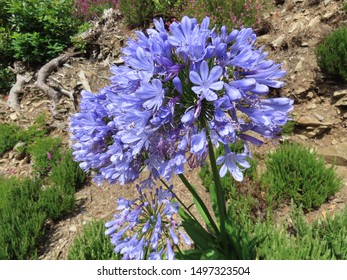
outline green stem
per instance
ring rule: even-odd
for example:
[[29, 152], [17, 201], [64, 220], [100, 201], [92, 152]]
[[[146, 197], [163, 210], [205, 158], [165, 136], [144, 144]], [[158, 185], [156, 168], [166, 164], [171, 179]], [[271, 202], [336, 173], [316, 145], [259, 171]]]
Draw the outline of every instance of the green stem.
[[216, 163], [216, 160], [213, 148], [212, 142], [208, 140], [208, 145], [210, 162], [214, 179], [215, 185], [215, 189], [217, 201], [218, 210], [219, 214], [220, 229], [221, 235], [221, 239], [223, 246], [225, 256], [229, 255], [228, 254], [227, 237], [225, 224], [226, 220], [226, 208], [224, 195], [222, 185], [220, 180], [219, 173]]
[[[194, 220], [200, 224], [199, 222], [194, 215], [190, 210], [182, 201], [179, 197], [178, 197], [171, 191], [175, 196], [175, 197], [180, 204], [189, 214]], [[169, 191], [170, 188], [169, 187], [163, 179], [160, 179], [160, 180]]]
[[211, 216], [209, 211], [204, 203], [198, 194], [196, 190], [193, 185], [192, 186], [183, 174], [179, 174], [178, 176], [179, 176], [181, 180], [185, 185], [191, 193], [200, 206], [210, 223], [211, 226], [216, 234], [217, 235], [219, 234], [219, 230], [212, 217]]

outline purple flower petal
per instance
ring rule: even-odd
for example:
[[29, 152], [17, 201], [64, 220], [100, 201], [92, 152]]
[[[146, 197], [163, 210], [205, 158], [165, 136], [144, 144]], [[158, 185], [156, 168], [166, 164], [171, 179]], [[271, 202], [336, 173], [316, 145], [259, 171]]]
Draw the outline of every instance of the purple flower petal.
[[192, 136], [191, 144], [191, 148], [190, 151], [194, 154], [199, 154], [203, 152], [206, 148], [206, 143], [207, 145], [206, 138], [206, 133], [204, 128], [199, 134], [196, 134]]
[[174, 260], [174, 257], [175, 255], [172, 249], [169, 239], [168, 238], [166, 242], [167, 244], [166, 246], [167, 252], [166, 254], [167, 260]]

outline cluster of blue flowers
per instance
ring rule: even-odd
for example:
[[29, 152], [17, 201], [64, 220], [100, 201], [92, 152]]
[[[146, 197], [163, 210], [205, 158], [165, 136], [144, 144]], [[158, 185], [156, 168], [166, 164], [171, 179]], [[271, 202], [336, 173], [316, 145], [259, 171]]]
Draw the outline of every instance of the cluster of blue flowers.
[[[75, 160], [80, 162], [81, 169], [96, 171], [95, 181], [100, 184], [105, 180], [111, 183], [128, 183], [138, 178], [142, 169], [146, 166], [150, 176], [141, 184], [139, 199], [131, 201], [119, 200], [120, 209], [124, 211], [107, 225], [111, 239], [116, 248], [126, 259], [161, 258], [166, 254], [167, 260], [173, 257], [170, 238], [175, 245], [178, 239], [172, 227], [168, 227], [168, 235], [162, 228], [161, 215], [165, 215], [173, 223], [172, 215], [177, 212], [177, 207], [159, 198], [163, 191], [155, 192], [158, 204], [143, 202], [144, 196], [141, 190], [147, 187], [151, 190], [159, 178], [170, 180], [174, 174], [184, 174], [186, 166], [194, 168], [204, 163], [209, 151], [208, 144], [212, 143], [215, 147], [224, 146], [224, 154], [215, 160], [220, 166], [220, 176], [224, 176], [229, 171], [236, 180], [241, 181], [243, 177], [243, 170], [250, 166], [246, 159], [251, 156], [249, 144], [260, 146], [263, 142], [249, 133], [267, 138], [276, 137], [282, 126], [288, 121], [288, 114], [293, 108], [293, 101], [287, 98], [265, 98], [270, 88], [280, 88], [284, 84], [280, 80], [285, 74], [280, 65], [266, 59], [267, 53], [255, 46], [256, 36], [250, 27], [228, 33], [224, 26], [218, 33], [214, 28], [209, 29], [209, 19], [205, 18], [200, 25], [194, 18], [184, 17], [180, 22], [171, 24], [168, 33], [162, 20], [154, 20], [155, 29], [148, 29], [147, 34], [138, 31], [136, 40], [129, 39], [123, 51], [125, 65], [111, 67], [112, 75], [110, 85], [101, 89], [97, 95], [83, 91], [79, 112], [71, 118], [71, 130]], [[238, 141], [244, 142], [244, 152], [235, 154], [229, 145]], [[161, 203], [165, 203], [164, 209], [151, 214], [146, 209], [150, 206], [157, 209]], [[131, 237], [124, 232], [134, 229], [138, 231]], [[142, 229], [138, 232], [140, 221], [145, 221]], [[147, 214], [147, 220], [138, 217]], [[158, 239], [165, 240], [165, 246]], [[147, 246], [151, 251], [143, 250]]]
[[106, 223], [106, 235], [111, 235], [111, 242], [115, 247], [115, 252], [121, 254], [123, 259], [146, 259], [155, 260], [166, 259], [170, 260], [174, 259], [174, 252], [171, 245], [179, 245], [180, 239], [187, 245], [191, 245], [191, 241], [187, 235], [180, 229], [180, 225], [176, 223], [174, 217], [178, 211], [178, 203], [173, 201], [172, 185], [169, 189], [156, 188], [154, 192], [148, 188], [144, 190], [137, 186], [137, 190], [139, 194], [139, 198], [133, 200], [129, 200], [119, 197], [117, 210], [121, 212], [114, 215], [114, 219]]
[[[172, 23], [168, 33], [162, 20], [154, 20], [155, 29], [147, 29], [147, 36], [142, 32], [137, 32], [138, 40], [129, 39], [127, 45], [123, 50], [125, 65], [111, 68], [113, 74], [110, 85], [100, 90], [97, 95], [83, 91], [79, 114], [75, 114], [71, 120], [71, 129], [75, 161], [80, 161], [84, 170], [98, 170], [98, 175], [93, 179], [100, 184], [105, 179], [112, 183], [127, 183], [137, 179], [142, 168], [146, 165], [150, 173], [149, 184], [160, 177], [170, 180], [173, 174], [183, 174], [186, 163], [193, 168], [206, 161], [208, 140], [216, 146], [223, 145], [226, 153], [217, 159], [217, 163], [222, 165], [219, 175], [224, 176], [228, 170], [238, 182], [243, 179], [242, 169], [250, 166], [245, 159], [250, 156], [249, 143], [260, 145], [261, 141], [247, 134], [248, 131], [253, 131], [264, 137], [273, 137], [277, 135], [281, 127], [287, 122], [288, 114], [292, 109], [292, 100], [285, 98], [264, 98], [270, 87], [278, 88], [284, 85], [279, 79], [286, 74], [280, 65], [266, 59], [267, 53], [255, 47], [256, 36], [250, 28], [234, 30], [229, 34], [224, 26], [218, 35], [213, 28], [209, 30], [209, 19], [205, 18], [200, 25], [195, 19], [184, 17], [180, 23]], [[246, 148], [242, 154], [234, 154], [229, 148], [229, 144], [242, 140]]]

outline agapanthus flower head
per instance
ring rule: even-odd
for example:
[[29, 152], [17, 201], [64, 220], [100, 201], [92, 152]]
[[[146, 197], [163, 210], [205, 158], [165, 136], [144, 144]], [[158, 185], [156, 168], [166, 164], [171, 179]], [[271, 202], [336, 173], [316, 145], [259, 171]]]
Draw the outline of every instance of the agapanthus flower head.
[[277, 136], [281, 128], [288, 121], [288, 114], [293, 108], [293, 101], [287, 98], [266, 98], [269, 89], [282, 87], [283, 83], [280, 79], [285, 75], [285, 71], [281, 69], [281, 65], [266, 59], [267, 53], [255, 47], [256, 36], [251, 28], [227, 31], [223, 26], [220, 31], [209, 27], [209, 19], [205, 18], [200, 25], [195, 19], [184, 16], [181, 21], [172, 23], [168, 32], [162, 20], [154, 20], [155, 29], [147, 29], [147, 34], [138, 31], [136, 40], [129, 39], [127, 45], [123, 50], [124, 66], [113, 66], [110, 85], [100, 90], [98, 94], [83, 92], [80, 111], [71, 118], [71, 129], [75, 161], [81, 161], [80, 166], [85, 170], [95, 169], [99, 174], [94, 179], [99, 183], [106, 179], [111, 183], [126, 183], [136, 180], [145, 165], [150, 172], [150, 181], [163, 177], [169, 181], [174, 174], [184, 174], [186, 165], [192, 168], [199, 166], [205, 161], [208, 153], [208, 140], [216, 146], [221, 145], [227, 146], [238, 141], [243, 141], [246, 147], [243, 153], [237, 154], [229, 153], [227, 148], [218, 163], [222, 165], [221, 175], [228, 171], [238, 180], [242, 179], [241, 171], [249, 166], [246, 160], [250, 155], [247, 145], [252, 144], [260, 145], [261, 140], [247, 134], [251, 131], [257, 133], [262, 137], [271, 138]]
[[178, 210], [178, 203], [174, 201], [174, 196], [172, 192], [172, 186], [168, 189], [158, 188], [151, 190], [147, 188], [136, 187], [140, 197], [133, 200], [129, 200], [122, 198], [118, 198], [118, 212], [114, 215], [114, 219], [104, 224], [108, 228], [105, 234], [111, 237], [111, 242], [115, 247], [114, 251], [121, 254], [123, 259], [174, 259], [174, 252], [172, 246], [176, 246], [182, 241], [187, 245], [191, 245], [191, 241], [184, 232], [180, 229], [180, 225], [175, 220]]

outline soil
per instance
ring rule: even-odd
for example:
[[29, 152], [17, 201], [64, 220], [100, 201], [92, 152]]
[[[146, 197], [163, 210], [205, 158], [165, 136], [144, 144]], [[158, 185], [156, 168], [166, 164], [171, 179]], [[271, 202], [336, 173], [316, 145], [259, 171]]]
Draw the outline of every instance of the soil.
[[[292, 118], [298, 123], [293, 134], [284, 138], [309, 145], [319, 152], [326, 147], [343, 145], [347, 143], [347, 124], [346, 106], [337, 106], [337, 96], [344, 99], [343, 90], [347, 90], [347, 84], [337, 83], [324, 76], [317, 65], [314, 49], [321, 42], [324, 36], [342, 24], [346, 24], [347, 17], [342, 11], [342, 1], [317, 0], [275, 1], [280, 3], [270, 12], [265, 17], [270, 28], [269, 32], [258, 37], [258, 45], [264, 45], [272, 60], [283, 63], [283, 68], [287, 70], [286, 85], [281, 91], [272, 94], [290, 97], [295, 100], [295, 107]], [[44, 113], [47, 117], [47, 125], [51, 130], [50, 134], [63, 137], [63, 144], [69, 147], [69, 116], [78, 110], [78, 100], [81, 89], [97, 92], [99, 88], [108, 84], [110, 75], [109, 66], [121, 63], [119, 55], [127, 36], [134, 37], [134, 31], [127, 28], [118, 11], [106, 15], [100, 22], [95, 23], [95, 30], [101, 30], [101, 33], [95, 33], [87, 57], [73, 57], [62, 67], [48, 78], [74, 94], [76, 101], [63, 96], [58, 103], [59, 119], [52, 118], [49, 111], [50, 99], [31, 85], [27, 86], [21, 100], [21, 113], [14, 113], [7, 108], [5, 99], [0, 100], [0, 121], [7, 123], [15, 123], [24, 127], [28, 127], [39, 114]], [[76, 236], [80, 235], [83, 225], [94, 219], [110, 220], [115, 210], [117, 197], [133, 197], [136, 191], [133, 184], [123, 186], [104, 184], [98, 187], [90, 180], [76, 193], [77, 205], [75, 212], [59, 222], [46, 221], [47, 234], [40, 250], [40, 259], [66, 259], [68, 250]], [[337, 171], [344, 179], [344, 186], [338, 193], [318, 209], [306, 215], [308, 221], [312, 221], [319, 216], [325, 218], [328, 212], [333, 214], [344, 209], [347, 204], [347, 166], [343, 163], [337, 166]], [[21, 177], [31, 176], [33, 169], [29, 158], [17, 159], [15, 152], [11, 151], [4, 154], [0, 161], [0, 175], [15, 175]], [[187, 176], [190, 182], [197, 187], [199, 192], [207, 203], [208, 196], [197, 174], [197, 170], [187, 171]], [[173, 178], [172, 183], [179, 195], [188, 203], [192, 202], [179, 178]], [[257, 149], [257, 154], [264, 154], [272, 150], [280, 143], [266, 140], [261, 149]], [[275, 213], [279, 220], [289, 221], [289, 206], [285, 205]], [[264, 168], [260, 164], [259, 173]], [[341, 96], [335, 93], [342, 92]]]

